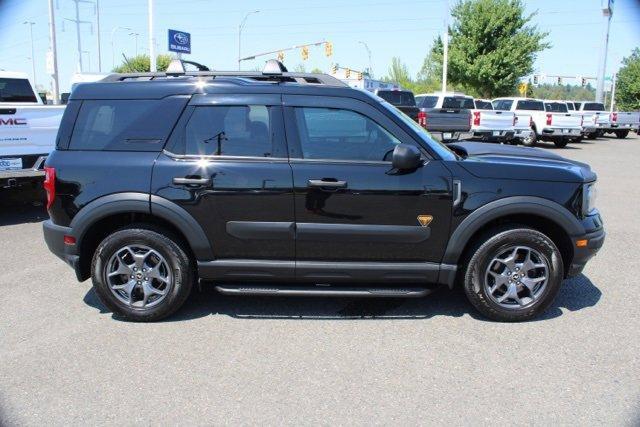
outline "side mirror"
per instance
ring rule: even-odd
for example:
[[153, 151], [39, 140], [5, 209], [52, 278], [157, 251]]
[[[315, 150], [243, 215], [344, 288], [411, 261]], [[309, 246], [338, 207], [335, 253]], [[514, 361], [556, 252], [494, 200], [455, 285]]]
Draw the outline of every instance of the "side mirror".
[[416, 169], [422, 165], [421, 154], [418, 148], [409, 144], [402, 143], [402, 144], [397, 145], [393, 151], [392, 158], [392, 167], [399, 171], [407, 171]]

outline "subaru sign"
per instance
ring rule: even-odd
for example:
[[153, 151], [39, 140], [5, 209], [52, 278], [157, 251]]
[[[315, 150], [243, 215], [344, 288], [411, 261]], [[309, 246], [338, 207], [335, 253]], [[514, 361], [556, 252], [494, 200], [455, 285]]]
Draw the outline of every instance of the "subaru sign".
[[191, 38], [190, 33], [174, 30], [168, 29], [168, 50], [173, 52], [191, 54]]

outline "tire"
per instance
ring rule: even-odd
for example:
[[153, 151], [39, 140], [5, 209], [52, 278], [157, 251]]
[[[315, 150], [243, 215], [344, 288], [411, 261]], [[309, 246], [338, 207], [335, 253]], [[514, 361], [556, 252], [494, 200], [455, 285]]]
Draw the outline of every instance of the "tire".
[[567, 138], [563, 138], [555, 140], [554, 139], [554, 144], [556, 148], [562, 148], [566, 147], [569, 141]]
[[629, 132], [628, 130], [625, 130], [621, 131], [616, 131], [615, 134], [618, 139], [624, 139], [628, 136]]
[[595, 140], [597, 137], [597, 133], [595, 132], [591, 133], [590, 133], [586, 135], [586, 138], [590, 140]]
[[[159, 320], [171, 315], [183, 305], [190, 293], [195, 276], [195, 268], [192, 260], [176, 238], [159, 228], [144, 224], [140, 224], [121, 229], [106, 237], [98, 246], [92, 260], [92, 283], [101, 302], [116, 315], [132, 321], [149, 322]], [[112, 271], [113, 277], [107, 276]]]
[[[525, 321], [534, 318], [548, 309], [559, 291], [563, 278], [563, 266], [561, 254], [551, 239], [542, 233], [526, 227], [513, 225], [514, 226], [493, 230], [491, 234], [486, 234], [486, 240], [480, 240], [476, 249], [471, 251], [471, 257], [464, 272], [464, 288], [466, 296], [474, 307], [482, 314], [492, 320], [507, 322]], [[536, 265], [544, 264], [545, 268], [526, 269], [526, 279], [518, 276], [517, 283], [507, 282], [514, 275], [521, 274], [527, 264], [518, 262], [524, 260], [525, 248], [529, 248], [530, 260]], [[510, 254], [513, 247], [520, 248], [513, 253], [516, 257], [510, 271], [506, 263], [510, 258], [505, 258], [505, 265], [496, 259], [504, 253]], [[509, 297], [512, 286], [515, 286], [517, 299]], [[546, 280], [534, 282], [542, 273], [546, 271]], [[506, 283], [496, 287], [492, 294], [491, 289], [499, 283], [498, 278]], [[495, 268], [500, 268], [504, 267], [505, 271], [495, 272]], [[503, 295], [508, 295], [502, 302], [497, 302]], [[531, 292], [528, 286], [536, 286]], [[522, 270], [518, 273], [518, 264]]]
[[584, 137], [582, 136], [579, 137], [574, 139], [572, 142], [576, 143], [580, 143], [582, 142]]
[[537, 134], [535, 128], [532, 128], [532, 133], [530, 137], [528, 138], [523, 138], [522, 140], [522, 144], [527, 147], [535, 147], [538, 139]]

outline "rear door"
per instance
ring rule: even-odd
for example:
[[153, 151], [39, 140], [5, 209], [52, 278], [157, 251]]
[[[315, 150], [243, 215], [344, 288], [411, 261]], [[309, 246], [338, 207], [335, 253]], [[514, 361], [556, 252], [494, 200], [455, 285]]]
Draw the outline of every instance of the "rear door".
[[266, 259], [291, 261], [290, 271], [281, 273], [293, 276], [294, 244], [294, 218], [291, 169], [288, 163], [280, 95], [262, 94], [241, 94], [235, 95], [220, 94], [216, 95], [194, 95], [179, 121], [165, 150], [159, 157], [153, 170], [152, 194], [170, 200], [185, 209], [205, 231], [216, 259]]
[[[296, 239], [297, 274], [305, 276], [304, 261], [356, 261], [369, 262], [426, 261], [439, 262], [447, 241], [451, 211], [451, 175], [440, 161], [430, 160], [425, 152], [425, 165], [410, 173], [394, 174], [390, 164], [392, 150], [400, 143], [418, 144], [388, 117], [369, 104], [351, 99], [313, 96], [284, 95], [287, 138], [294, 181], [297, 240]], [[433, 221], [423, 226], [418, 219], [428, 215]]]

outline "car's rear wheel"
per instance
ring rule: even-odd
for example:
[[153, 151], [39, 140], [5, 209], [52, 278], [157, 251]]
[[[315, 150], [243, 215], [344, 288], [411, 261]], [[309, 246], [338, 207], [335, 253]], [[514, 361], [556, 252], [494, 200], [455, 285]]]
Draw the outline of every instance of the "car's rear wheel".
[[466, 295], [475, 308], [490, 319], [510, 322], [527, 320], [535, 317], [545, 311], [553, 301], [560, 287], [563, 276], [563, 267], [561, 254], [551, 239], [542, 233], [529, 228], [514, 227], [500, 230], [481, 244], [473, 253], [467, 265], [464, 277], [464, 286]]
[[618, 139], [623, 139], [627, 137], [629, 133], [629, 131], [628, 130], [624, 130], [622, 131], [616, 131], [615, 134]]
[[524, 146], [531, 147], [535, 147], [537, 142], [537, 135], [536, 131], [533, 127], [530, 136], [526, 137], [522, 139], [522, 143]]
[[119, 230], [108, 236], [100, 243], [94, 255], [92, 265], [92, 279], [98, 298], [115, 314], [136, 321], [156, 321], [170, 315], [182, 306], [190, 293], [194, 277], [192, 261], [177, 239], [154, 227], [136, 226]]
[[554, 140], [554, 144], [556, 147], [557, 148], [564, 148], [568, 144], [569, 140], [568, 138], [563, 138], [565, 137], [558, 139]]
[[588, 133], [586, 136], [587, 139], [591, 140], [595, 140], [597, 137], [597, 133], [595, 132], [591, 132], [593, 133]]

